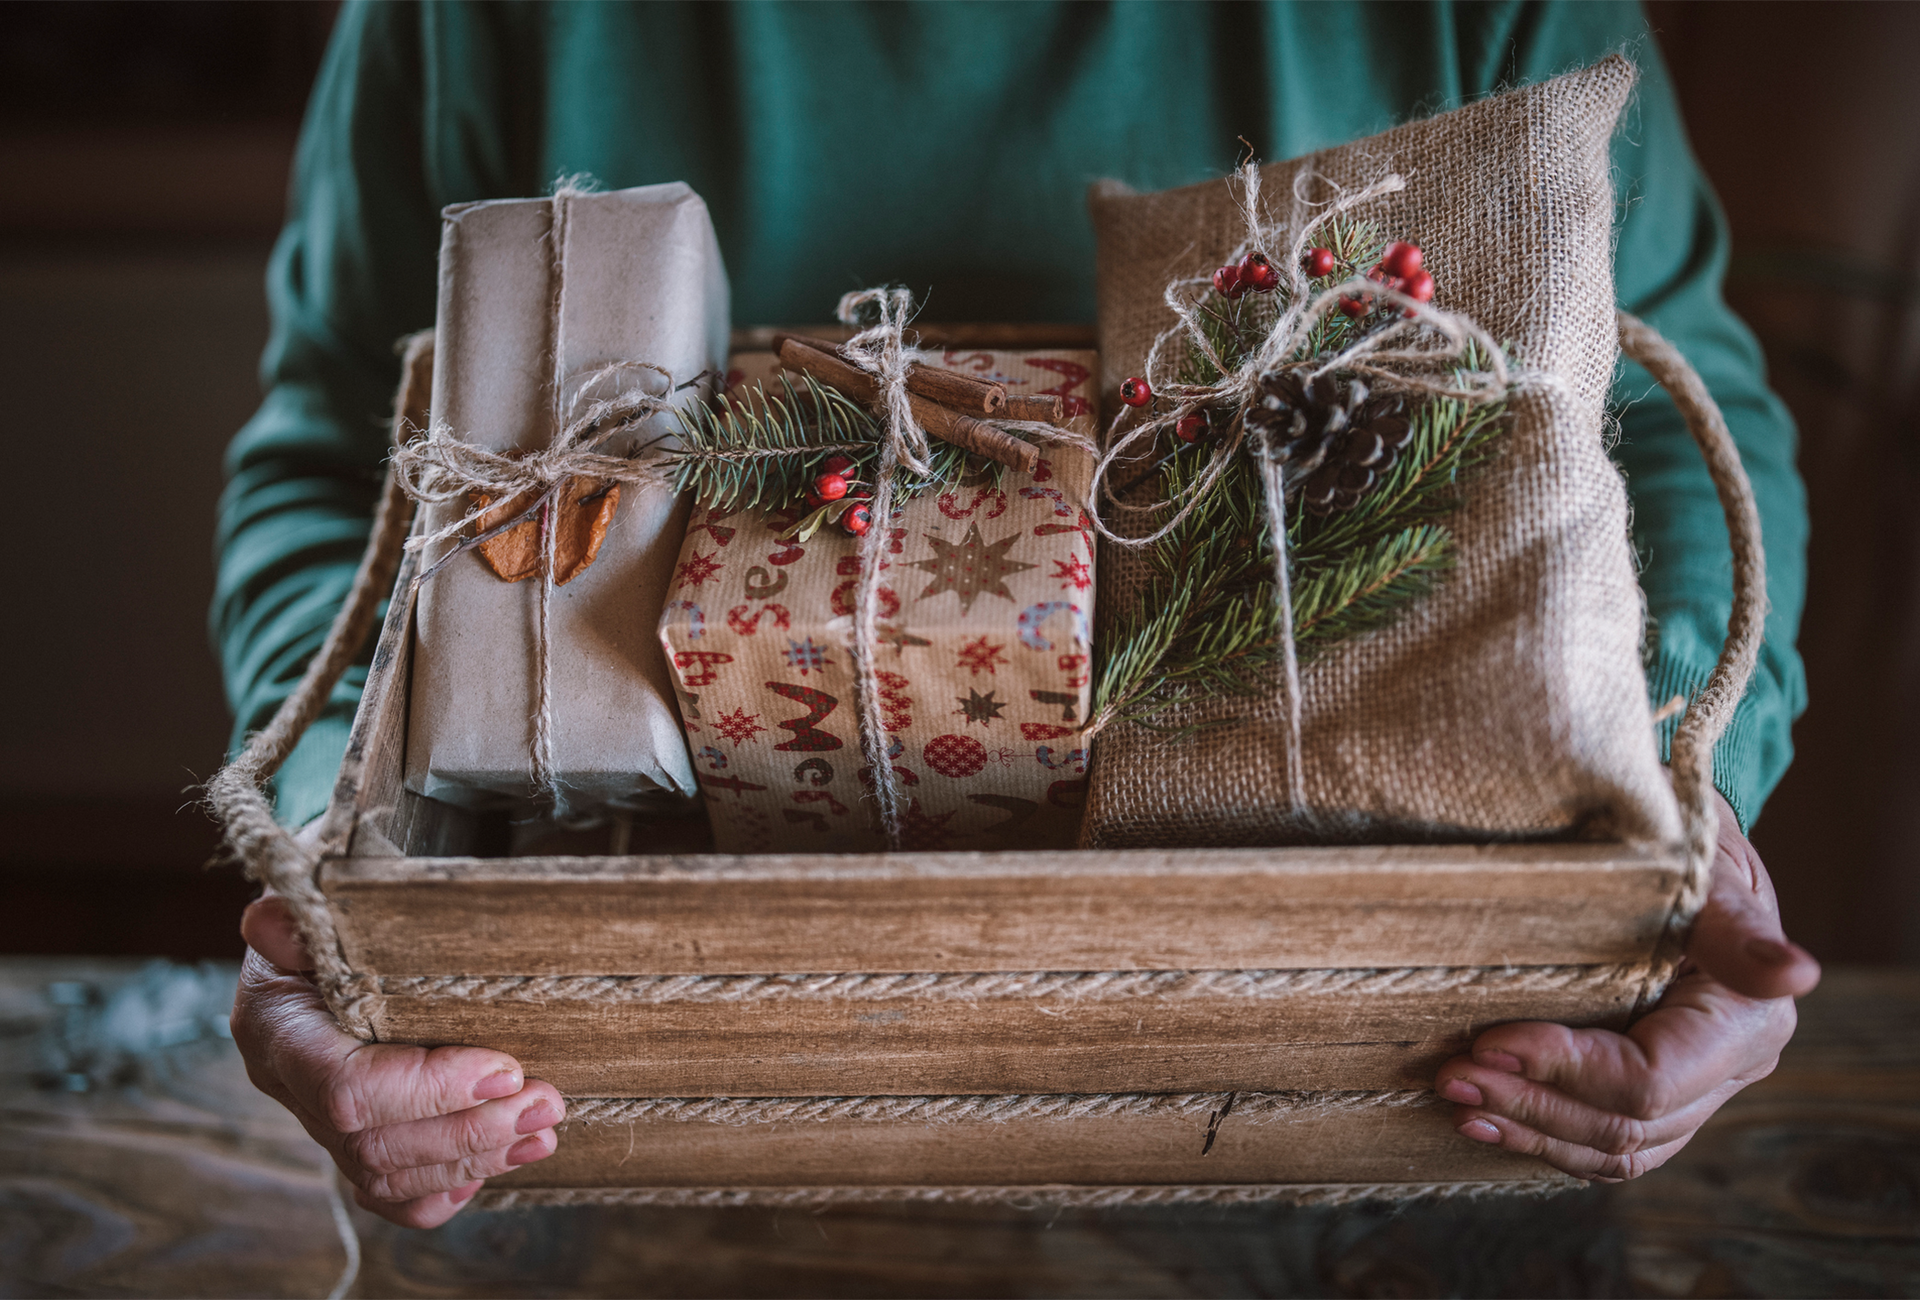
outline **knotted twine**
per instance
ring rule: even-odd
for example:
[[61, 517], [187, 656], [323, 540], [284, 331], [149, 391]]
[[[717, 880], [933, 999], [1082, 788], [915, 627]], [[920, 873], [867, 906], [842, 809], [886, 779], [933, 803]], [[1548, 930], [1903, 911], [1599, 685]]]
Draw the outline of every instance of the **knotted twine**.
[[[900, 849], [904, 799], [895, 778], [892, 740], [885, 723], [877, 664], [880, 641], [880, 576], [891, 534], [897, 473], [903, 468], [921, 478], [932, 474], [929, 436], [914, 419], [908, 385], [911, 369], [932, 359], [905, 341], [905, 330], [914, 313], [911, 291], [896, 287], [868, 289], [845, 294], [836, 307], [836, 317], [845, 325], [857, 328], [864, 309], [878, 312], [875, 323], [855, 333], [842, 347], [845, 359], [876, 379], [879, 393], [872, 407], [881, 431], [872, 510], [873, 525], [860, 539], [853, 644], [857, 712], [862, 750], [873, 779], [874, 795], [888, 849]], [[1092, 441], [1047, 423], [994, 419], [993, 425], [1095, 453]]]
[[[400, 485], [414, 501], [433, 506], [468, 500], [477, 491], [503, 507], [532, 496], [532, 503], [506, 521], [456, 546], [414, 579], [416, 589], [462, 552], [532, 520], [539, 530], [541, 558], [534, 637], [537, 699], [531, 760], [534, 786], [557, 815], [566, 813], [565, 795], [556, 772], [553, 743], [551, 608], [556, 584], [558, 512], [567, 483], [578, 477], [609, 485], [659, 481], [658, 461], [642, 454], [663, 440], [659, 437], [620, 456], [601, 450], [608, 442], [639, 429], [650, 418], [673, 410], [666, 399], [675, 391], [672, 373], [650, 362], [630, 360], [566, 371], [565, 366], [565, 269], [571, 200], [584, 190], [564, 181], [552, 196], [550, 209], [549, 388], [554, 435], [546, 447], [525, 453], [489, 451], [466, 440], [445, 423], [438, 423], [421, 438], [398, 445], [392, 459]], [[473, 506], [451, 524], [408, 538], [406, 548], [419, 551], [445, 544], [471, 528], [495, 505]], [[663, 382], [666, 391], [654, 395], [643, 386], [654, 379]]]
[[[1302, 264], [1309, 242], [1323, 225], [1357, 206], [1406, 188], [1403, 176], [1391, 173], [1358, 190], [1340, 192], [1310, 219], [1290, 230], [1285, 220], [1269, 220], [1260, 214], [1261, 168], [1249, 159], [1237, 174], [1240, 212], [1248, 233], [1226, 259], [1232, 264], [1257, 251], [1285, 276], [1284, 307], [1266, 334], [1237, 367], [1229, 367], [1205, 331], [1200, 306], [1212, 282], [1208, 276], [1179, 277], [1165, 287], [1164, 300], [1177, 322], [1157, 335], [1147, 354], [1143, 373], [1153, 391], [1170, 399], [1171, 410], [1142, 419], [1121, 434], [1133, 411], [1124, 408], [1109, 427], [1107, 449], [1095, 468], [1091, 521], [1104, 539], [1127, 548], [1146, 547], [1171, 534], [1214, 491], [1235, 457], [1245, 452], [1258, 472], [1273, 558], [1274, 599], [1287, 725], [1285, 762], [1288, 808], [1302, 822], [1311, 819], [1304, 797], [1301, 682], [1294, 627], [1285, 513], [1289, 494], [1304, 473], [1285, 463], [1264, 430], [1249, 430], [1243, 417], [1270, 375], [1296, 370], [1309, 381], [1338, 372], [1370, 379], [1382, 389], [1416, 397], [1447, 397], [1475, 407], [1503, 400], [1519, 381], [1503, 350], [1477, 323], [1358, 274], [1313, 294]], [[1208, 408], [1233, 409], [1237, 416], [1199, 477], [1186, 488], [1145, 506], [1126, 502], [1107, 478], [1115, 465], [1133, 459], [1186, 416]], [[1314, 331], [1345, 298], [1384, 302], [1394, 312], [1331, 355], [1301, 355]], [[1151, 533], [1135, 536], [1115, 531], [1103, 514], [1102, 503], [1122, 514], [1155, 514], [1174, 509], [1172, 517]], [[1199, 386], [1178, 381], [1183, 349], [1172, 347], [1176, 341], [1202, 355], [1222, 377]], [[1089, 739], [1117, 716], [1110, 713], [1090, 720], [1085, 730]], [[1304, 172], [1295, 183], [1296, 202], [1308, 204], [1301, 189], [1313, 176]], [[1551, 377], [1528, 375], [1529, 380], [1552, 383]]]

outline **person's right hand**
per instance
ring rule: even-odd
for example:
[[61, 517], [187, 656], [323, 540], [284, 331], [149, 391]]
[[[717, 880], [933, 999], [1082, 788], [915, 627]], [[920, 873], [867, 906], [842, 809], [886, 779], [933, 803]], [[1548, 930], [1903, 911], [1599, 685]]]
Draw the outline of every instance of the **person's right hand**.
[[401, 1226], [430, 1229], [448, 1220], [477, 1193], [485, 1178], [551, 1155], [564, 1109], [558, 1090], [539, 1080], [524, 1080], [519, 1062], [504, 1053], [476, 1047], [422, 1047], [365, 1043], [340, 1031], [306, 971], [312, 966], [283, 900], [270, 894], [248, 906], [240, 928], [248, 944], [231, 1019], [232, 1032], [253, 1083], [293, 1113], [353, 1185], [360, 1206]]

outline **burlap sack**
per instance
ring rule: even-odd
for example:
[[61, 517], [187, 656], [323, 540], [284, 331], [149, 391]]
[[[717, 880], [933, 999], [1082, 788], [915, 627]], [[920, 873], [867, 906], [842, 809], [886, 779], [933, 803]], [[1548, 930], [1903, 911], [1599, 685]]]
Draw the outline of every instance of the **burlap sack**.
[[[1297, 222], [1328, 192], [1312, 175], [1355, 189], [1397, 170], [1408, 185], [1358, 212], [1392, 236], [1418, 240], [1440, 287], [1435, 304], [1473, 317], [1543, 379], [1517, 398], [1499, 457], [1467, 486], [1463, 507], [1447, 521], [1457, 538], [1458, 568], [1390, 627], [1334, 646], [1304, 666], [1303, 684], [1304, 820], [1289, 816], [1283, 777], [1286, 712], [1279, 696], [1211, 700], [1168, 721], [1238, 720], [1180, 741], [1122, 722], [1098, 736], [1085, 843], [1099, 847], [1586, 836], [1669, 842], [1680, 836], [1680, 813], [1661, 767], [1640, 655], [1644, 609], [1630, 549], [1625, 485], [1603, 449], [1603, 409], [1618, 350], [1613, 289], [1609, 139], [1638, 74], [1618, 55], [1591, 68], [1262, 171], [1267, 214]], [[1119, 384], [1173, 319], [1161, 296], [1170, 278], [1210, 271], [1246, 234], [1225, 181], [1142, 195], [1105, 181], [1089, 197], [1097, 238], [1102, 397], [1111, 413]], [[1147, 574], [1137, 552], [1103, 543], [1098, 599], [1103, 619], [1133, 605]]]

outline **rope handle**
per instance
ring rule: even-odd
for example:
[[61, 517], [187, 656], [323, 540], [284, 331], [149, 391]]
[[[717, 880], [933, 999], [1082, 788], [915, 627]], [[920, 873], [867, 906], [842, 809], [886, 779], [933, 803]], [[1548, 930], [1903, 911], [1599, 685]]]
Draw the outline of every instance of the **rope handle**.
[[[208, 800], [246, 874], [284, 898], [315, 965], [316, 980], [345, 1030], [366, 1040], [373, 1037], [372, 1016], [380, 994], [372, 978], [353, 971], [342, 950], [326, 899], [318, 887], [318, 856], [278, 822], [264, 788], [324, 708], [333, 689], [372, 633], [381, 600], [391, 593], [415, 510], [389, 465], [368, 542], [343, 605], [301, 679], [264, 728], [252, 734], [240, 754], [217, 773], [208, 784]], [[426, 426], [434, 350], [431, 330], [403, 341], [403, 380], [396, 400], [391, 432], [395, 447]]]
[[1675, 929], [1688, 926], [1705, 902], [1718, 832], [1718, 809], [1713, 797], [1713, 751], [1752, 679], [1763, 638], [1767, 603], [1766, 571], [1759, 514], [1752, 487], [1724, 417], [1695, 368], [1657, 330], [1625, 311], [1617, 312], [1622, 353], [1647, 369], [1675, 403], [1706, 462], [1726, 518], [1733, 561], [1733, 600], [1726, 639], [1707, 684], [1688, 704], [1671, 744], [1671, 769], [1683, 816], [1687, 871], [1674, 913]]

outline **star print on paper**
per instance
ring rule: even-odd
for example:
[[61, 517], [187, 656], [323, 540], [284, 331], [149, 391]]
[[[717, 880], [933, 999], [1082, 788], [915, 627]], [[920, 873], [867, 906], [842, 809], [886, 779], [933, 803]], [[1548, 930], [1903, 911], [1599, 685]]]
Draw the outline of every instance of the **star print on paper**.
[[818, 671], [834, 662], [826, 656], [827, 646], [818, 645], [809, 636], [800, 641], [789, 640], [789, 648], [782, 652], [788, 665], [804, 676], [813, 671]]
[[723, 565], [716, 553], [709, 555], [702, 555], [696, 550], [688, 559], [679, 565], [675, 578], [676, 587], [699, 586], [722, 569]]
[[1053, 561], [1056, 571], [1051, 577], [1061, 580], [1062, 589], [1070, 587], [1076, 590], [1086, 590], [1091, 584], [1091, 573], [1089, 568], [1079, 556], [1073, 556], [1064, 561], [1057, 560]]
[[911, 803], [906, 816], [902, 819], [900, 841], [902, 849], [911, 850], [937, 850], [945, 847], [955, 834], [946, 825], [956, 814], [956, 810], [935, 814], [925, 813], [917, 799]]
[[967, 723], [980, 722], [983, 726], [1001, 717], [1001, 712], [1009, 703], [994, 700], [995, 692], [989, 691], [984, 695], [970, 688], [968, 698], [955, 697], [961, 707], [953, 712], [962, 713]]
[[1004, 582], [1004, 578], [1038, 566], [1008, 559], [1007, 553], [1023, 534], [1016, 532], [998, 541], [986, 542], [976, 524], [970, 524], [965, 540], [956, 544], [930, 534], [926, 538], [935, 551], [934, 558], [914, 562], [910, 565], [933, 575], [933, 579], [918, 598], [923, 599], [948, 591], [954, 592], [960, 600], [963, 614], [970, 613], [973, 602], [983, 594], [997, 595], [1012, 602], [1015, 598]]
[[958, 653], [956, 668], [966, 668], [975, 676], [984, 671], [992, 676], [996, 673], [996, 664], [1011, 662], [1004, 655], [1004, 646], [990, 643], [988, 637], [983, 636], [961, 647]]
[[712, 726], [721, 736], [737, 746], [744, 742], [751, 741], [756, 734], [768, 730], [759, 724], [757, 714], [748, 714], [744, 708], [738, 708], [731, 713], [722, 715], [712, 721]]

